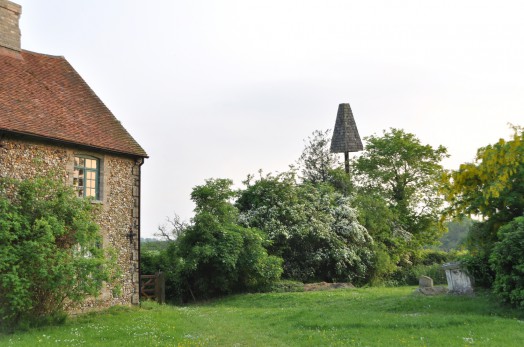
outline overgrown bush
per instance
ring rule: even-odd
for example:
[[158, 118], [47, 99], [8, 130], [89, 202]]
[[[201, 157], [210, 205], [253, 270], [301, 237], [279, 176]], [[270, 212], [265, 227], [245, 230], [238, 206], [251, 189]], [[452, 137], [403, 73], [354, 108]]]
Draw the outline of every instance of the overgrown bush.
[[495, 274], [495, 280], [493, 284], [493, 291], [504, 301], [519, 307], [524, 308], [524, 217], [518, 217], [508, 224], [500, 228], [498, 233], [500, 241], [496, 243], [490, 258], [490, 262]]
[[266, 241], [265, 235], [256, 229], [242, 227], [237, 224], [238, 211], [228, 200], [235, 194], [231, 189], [231, 180], [208, 180], [205, 185], [195, 187], [191, 195], [196, 204], [195, 214], [192, 225], [169, 247], [166, 258], [169, 259], [168, 278], [168, 286], [176, 290], [171, 295], [175, 298], [183, 301], [204, 299], [237, 292], [266, 290], [273, 282], [278, 280], [282, 272], [281, 259], [273, 256], [268, 256], [265, 246]]
[[366, 281], [373, 258], [372, 246], [373, 242], [366, 229], [358, 222], [356, 210], [352, 206], [352, 199], [337, 192], [328, 184], [319, 183], [315, 184], [307, 183], [297, 184], [292, 173], [287, 173], [276, 176], [269, 175], [251, 183], [248, 179], [246, 188], [236, 202], [241, 212], [239, 221], [248, 227], [255, 227], [264, 231], [270, 242], [268, 249], [269, 253], [284, 258], [284, 278], [307, 282], [325, 281], [330, 282], [353, 282], [360, 285]]
[[429, 249], [425, 249], [418, 252], [415, 252], [412, 258], [413, 265], [433, 265], [437, 264], [438, 265], [443, 264], [450, 261], [454, 253], [447, 252], [438, 250]]
[[420, 276], [427, 276], [433, 279], [434, 284], [446, 284], [447, 282], [445, 272], [440, 264], [424, 265], [420, 264], [420, 265], [400, 267], [382, 283], [389, 286], [418, 285]]
[[499, 227], [492, 225], [495, 223], [490, 220], [482, 222], [473, 222], [465, 243], [469, 253], [461, 257], [460, 260], [466, 267], [469, 274], [475, 279], [475, 287], [492, 288], [493, 282], [495, 278], [495, 273], [492, 268], [489, 261], [490, 255], [496, 242], [498, 239], [495, 231]]
[[96, 296], [100, 291], [103, 281], [110, 281], [116, 275], [112, 262], [105, 257], [104, 250], [100, 248], [101, 242], [98, 227], [93, 218], [94, 207], [89, 200], [77, 198], [71, 188], [58, 181], [45, 178], [37, 178], [32, 180], [20, 181], [0, 179], [0, 328], [12, 328], [21, 324], [31, 324], [48, 317], [64, 317], [60, 314], [69, 304], [81, 301], [87, 296]]
[[410, 258], [410, 263], [406, 263], [402, 266], [398, 266], [389, 276], [385, 276], [379, 284], [384, 284], [390, 286], [413, 285], [418, 285], [420, 276], [427, 276], [433, 279], [434, 284], [447, 284], [445, 273], [441, 265], [452, 260], [455, 256], [455, 254], [436, 250], [422, 250], [418, 252], [414, 252]]
[[491, 267], [489, 261], [489, 257], [486, 253], [482, 253], [472, 254], [470, 253], [459, 258], [460, 262], [465, 265], [468, 272], [474, 279], [476, 287], [491, 288], [495, 277], [495, 273]]
[[163, 251], [157, 250], [147, 250], [145, 251], [141, 250], [140, 263], [140, 268], [141, 274], [147, 275], [151, 275], [156, 273], [163, 268], [162, 262], [163, 258]]

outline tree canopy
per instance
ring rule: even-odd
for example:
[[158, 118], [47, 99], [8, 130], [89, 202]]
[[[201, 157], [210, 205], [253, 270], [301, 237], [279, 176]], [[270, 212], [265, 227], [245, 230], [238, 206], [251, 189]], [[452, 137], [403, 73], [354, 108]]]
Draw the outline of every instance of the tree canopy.
[[452, 172], [447, 175], [448, 184], [445, 191], [446, 198], [450, 203], [449, 214], [458, 215], [462, 214], [475, 215], [481, 215], [491, 220], [494, 225], [495, 229], [519, 216], [524, 213], [524, 129], [514, 125], [512, 140], [501, 139], [495, 144], [480, 148], [474, 162], [462, 164], [458, 170]]
[[412, 244], [420, 246], [433, 242], [440, 236], [437, 226], [438, 217], [441, 211], [442, 199], [439, 193], [439, 182], [444, 171], [440, 161], [447, 156], [447, 149], [442, 146], [435, 148], [429, 145], [423, 145], [415, 135], [402, 130], [393, 128], [388, 131], [384, 131], [382, 136], [373, 135], [365, 138], [366, 146], [361, 156], [357, 158], [354, 164], [354, 178], [361, 192], [384, 199], [394, 214], [392, 219], [396, 226], [397, 231], [403, 230], [409, 234]]
[[331, 171], [340, 165], [337, 155], [330, 152], [330, 140], [329, 133], [331, 132], [329, 129], [324, 131], [318, 130], [314, 131], [311, 136], [309, 136], [306, 142], [306, 145], [298, 161], [298, 165], [300, 170], [302, 179], [312, 183], [327, 182], [330, 178], [330, 171]]

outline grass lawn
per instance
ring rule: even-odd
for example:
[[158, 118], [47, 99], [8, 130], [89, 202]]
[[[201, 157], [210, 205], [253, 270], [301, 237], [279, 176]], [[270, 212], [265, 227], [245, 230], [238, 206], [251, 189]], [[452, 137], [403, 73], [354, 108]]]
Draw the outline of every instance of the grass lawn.
[[342, 289], [330, 291], [239, 295], [202, 304], [181, 307], [146, 303], [140, 308], [117, 307], [100, 313], [86, 315], [69, 320], [63, 326], [49, 327], [8, 335], [0, 335], [0, 346], [241, 346], [477, 346], [522, 346], [524, 342], [524, 313], [501, 308], [489, 295], [478, 294], [473, 297], [443, 296], [427, 297], [413, 294], [414, 287], [391, 288]]

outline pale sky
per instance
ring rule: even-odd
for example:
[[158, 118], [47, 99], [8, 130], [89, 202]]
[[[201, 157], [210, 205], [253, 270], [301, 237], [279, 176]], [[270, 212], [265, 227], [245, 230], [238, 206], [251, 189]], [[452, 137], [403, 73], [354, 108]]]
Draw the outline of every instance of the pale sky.
[[150, 156], [143, 166], [142, 193], [142, 237], [149, 237], [175, 212], [187, 221], [192, 215], [191, 189], [209, 178], [231, 178], [239, 186], [247, 175], [262, 169], [266, 172], [283, 172], [300, 157], [306, 138], [315, 130], [333, 128], [339, 103], [350, 103], [361, 137], [377, 134], [390, 127], [401, 128], [413, 133], [424, 143], [447, 146], [451, 157], [443, 163], [447, 168], [456, 169], [460, 163], [473, 160], [477, 149], [511, 134], [507, 123], [524, 125], [524, 1], [444, 0], [432, 1], [410, 0], [323, 1], [299, 0], [151, 0], [147, 1], [123, 0], [14, 0], [23, 7], [21, 20], [22, 48], [36, 52], [63, 56], [67, 59]]

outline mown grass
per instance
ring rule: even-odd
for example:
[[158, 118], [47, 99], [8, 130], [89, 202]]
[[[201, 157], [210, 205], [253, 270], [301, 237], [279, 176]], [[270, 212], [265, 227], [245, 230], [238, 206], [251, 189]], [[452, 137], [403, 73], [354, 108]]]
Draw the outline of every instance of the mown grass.
[[113, 308], [101, 313], [86, 315], [72, 319], [62, 326], [42, 328], [0, 337], [0, 346], [127, 346], [131, 345], [144, 346], [469, 346], [522, 346], [524, 339], [524, 315], [520, 312], [501, 307], [488, 294], [478, 294], [473, 297], [445, 296], [427, 297], [413, 294], [414, 287], [390, 288], [343, 289], [330, 291], [291, 293], [250, 294], [230, 297], [203, 304], [191, 305], [182, 307], [147, 303], [140, 308]]

